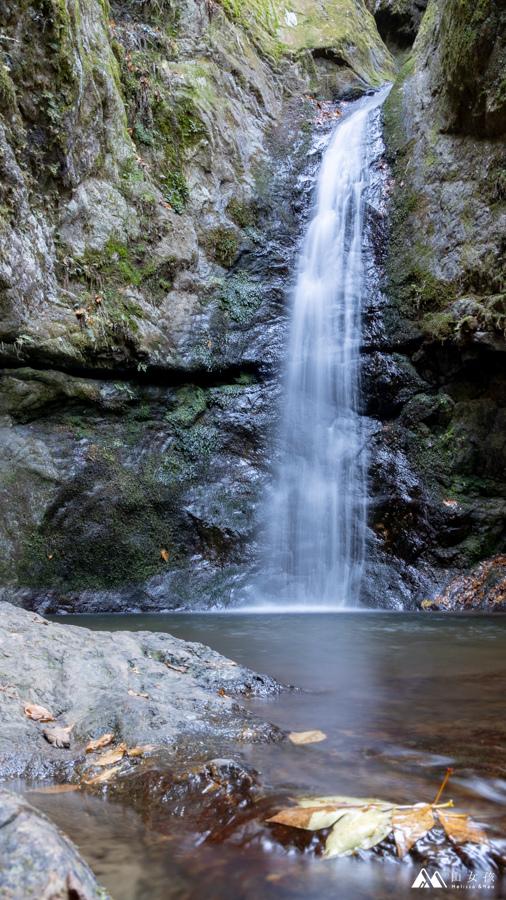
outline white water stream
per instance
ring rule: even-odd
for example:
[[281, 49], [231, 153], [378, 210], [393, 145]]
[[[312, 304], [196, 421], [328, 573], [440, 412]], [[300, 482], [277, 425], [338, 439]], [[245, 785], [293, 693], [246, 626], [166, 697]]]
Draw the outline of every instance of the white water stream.
[[317, 182], [315, 212], [301, 250], [291, 319], [282, 426], [282, 457], [269, 518], [269, 586], [263, 591], [278, 603], [310, 609], [357, 606], [364, 558], [367, 496], [366, 486], [367, 436], [358, 410], [360, 385], [359, 368], [362, 298], [364, 289], [363, 252], [364, 192], [368, 183], [368, 142], [370, 115], [385, 100], [385, 90], [359, 101], [355, 110], [337, 126], [325, 152]]

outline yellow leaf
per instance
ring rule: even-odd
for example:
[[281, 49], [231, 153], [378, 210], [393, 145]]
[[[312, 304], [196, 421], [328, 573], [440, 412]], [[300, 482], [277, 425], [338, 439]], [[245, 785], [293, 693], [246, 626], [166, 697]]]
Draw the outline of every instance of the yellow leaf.
[[37, 787], [29, 789], [29, 793], [30, 792], [49, 794], [53, 794], [74, 791], [78, 789], [82, 785], [78, 784], [61, 784], [59, 785], [52, 785], [45, 787]]
[[32, 720], [44, 722], [49, 721], [55, 721], [55, 719], [47, 709], [39, 705], [26, 702], [24, 708], [26, 716]]
[[406, 809], [395, 809], [393, 816], [393, 825], [394, 835], [399, 857], [403, 857], [410, 850], [414, 843], [425, 836], [434, 826], [434, 817], [431, 804], [425, 803], [420, 803]]
[[140, 745], [127, 749], [126, 753], [130, 757], [134, 757], [141, 756], [145, 753], [157, 750], [158, 749], [155, 745], [149, 744]]
[[161, 551], [161, 557], [163, 561], [167, 563], [169, 560], [169, 556], [168, 552], [164, 546]]
[[325, 858], [350, 855], [362, 849], [369, 849], [382, 841], [392, 831], [392, 810], [375, 807], [346, 811], [343, 816], [338, 819], [327, 839], [324, 854]]
[[340, 810], [332, 806], [325, 807], [321, 806], [304, 808], [299, 807], [284, 809], [274, 816], [266, 820], [270, 823], [277, 824], [314, 831], [330, 827], [343, 815], [346, 813], [346, 810]]
[[314, 731], [310, 731], [290, 733], [289, 736], [290, 741], [295, 744], [305, 744], [319, 742], [325, 740], [327, 735], [320, 731], [316, 730]]
[[437, 814], [444, 828], [447, 835], [453, 842], [458, 843], [474, 842], [480, 844], [488, 844], [488, 839], [485, 833], [472, 819], [467, 816], [461, 816], [449, 813], [438, 809]]
[[316, 798], [303, 798], [298, 801], [298, 806], [303, 807], [331, 806], [348, 809], [368, 807], [373, 806], [386, 809], [393, 809], [395, 805], [376, 798], [359, 798], [340, 795], [330, 795]]
[[119, 771], [120, 767], [118, 766], [111, 769], [108, 769], [91, 778], [85, 780], [84, 784], [91, 785], [108, 781], [115, 773]]
[[126, 753], [126, 744], [121, 744], [116, 748], [108, 751], [100, 756], [97, 760], [93, 761], [93, 765], [104, 767], [120, 761]]
[[87, 753], [95, 751], [110, 744], [114, 738], [114, 733], [102, 735], [99, 739], [90, 741], [85, 749]]

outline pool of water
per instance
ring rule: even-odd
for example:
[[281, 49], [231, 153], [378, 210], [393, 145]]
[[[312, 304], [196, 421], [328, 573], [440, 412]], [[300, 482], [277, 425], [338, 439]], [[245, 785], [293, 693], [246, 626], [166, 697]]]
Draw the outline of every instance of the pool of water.
[[[260, 772], [266, 790], [378, 797], [402, 803], [434, 800], [448, 765], [455, 768], [445, 797], [481, 821], [506, 832], [506, 729], [504, 717], [506, 699], [506, 618], [385, 613], [291, 614], [248, 614], [238, 613], [58, 617], [62, 621], [95, 629], [167, 631], [186, 640], [202, 642], [245, 665], [302, 689], [268, 699], [244, 701], [259, 716], [289, 731], [322, 730], [328, 739], [313, 745], [242, 745], [237, 755]], [[279, 847], [267, 839], [238, 846], [210, 844], [173, 830], [169, 835], [157, 833], [132, 810], [95, 797], [74, 794], [34, 795], [29, 797], [74, 840], [104, 886], [116, 900], [211, 900], [215, 898], [293, 900], [354, 900], [411, 896], [411, 885], [418, 870], [416, 861], [354, 858], [326, 861]], [[480, 868], [470, 886], [496, 898], [506, 896], [506, 886], [496, 872]], [[469, 873], [442, 870], [450, 891], [467, 885]]]

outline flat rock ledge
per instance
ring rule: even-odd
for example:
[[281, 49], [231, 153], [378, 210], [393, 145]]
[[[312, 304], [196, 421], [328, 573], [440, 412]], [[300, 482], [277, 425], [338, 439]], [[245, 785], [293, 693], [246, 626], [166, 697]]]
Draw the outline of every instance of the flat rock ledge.
[[[150, 744], [167, 765], [233, 755], [241, 757], [241, 745], [255, 741], [283, 740], [284, 733], [241, 707], [231, 695], [249, 696], [275, 693], [282, 687], [268, 676], [258, 675], [200, 644], [185, 642], [165, 633], [100, 632], [49, 622], [34, 613], [0, 602], [0, 777], [23, 777], [37, 780], [57, 777], [57, 781], [75, 780], [93, 769], [94, 757], [84, 750], [90, 741], [112, 733], [111, 747]], [[58, 748], [49, 743], [43, 732], [54, 727], [70, 727], [70, 748]], [[26, 714], [26, 703], [42, 706], [55, 718], [52, 722], [35, 721]]]
[[1, 788], [0, 794], [0, 894], [3, 900], [26, 900], [29, 896], [41, 900], [110, 900], [109, 895], [98, 885], [92, 872], [69, 840], [45, 815], [35, 809], [19, 796]]

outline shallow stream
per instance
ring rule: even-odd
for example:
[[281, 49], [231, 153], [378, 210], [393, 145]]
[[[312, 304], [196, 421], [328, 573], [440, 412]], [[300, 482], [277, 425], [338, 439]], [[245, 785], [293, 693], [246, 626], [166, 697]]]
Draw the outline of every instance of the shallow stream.
[[[506, 732], [504, 722], [506, 687], [506, 619], [499, 617], [446, 616], [361, 612], [330, 614], [206, 614], [65, 616], [62, 621], [95, 629], [168, 631], [186, 640], [202, 642], [245, 665], [303, 689], [282, 693], [274, 699], [243, 701], [260, 716], [292, 732], [319, 728], [328, 735], [325, 741], [307, 746], [241, 744], [236, 757], [260, 771], [263, 788], [277, 792], [374, 796], [401, 803], [434, 800], [448, 765], [456, 766], [445, 796], [480, 821], [506, 830]], [[134, 811], [95, 797], [75, 794], [45, 795], [30, 793], [30, 801], [47, 813], [74, 840], [100, 880], [116, 900], [216, 900], [229, 897], [235, 900], [354, 900], [411, 896], [411, 885], [420, 867], [412, 859], [354, 858], [326, 861], [295, 849], [287, 850], [270, 841], [268, 825], [261, 840], [214, 844], [173, 828], [167, 836], [149, 827]], [[474, 884], [490, 897], [505, 897], [506, 885], [490, 868], [478, 868]], [[450, 891], [466, 885], [469, 874], [440, 868]]]

